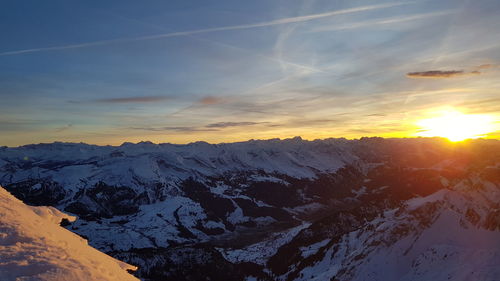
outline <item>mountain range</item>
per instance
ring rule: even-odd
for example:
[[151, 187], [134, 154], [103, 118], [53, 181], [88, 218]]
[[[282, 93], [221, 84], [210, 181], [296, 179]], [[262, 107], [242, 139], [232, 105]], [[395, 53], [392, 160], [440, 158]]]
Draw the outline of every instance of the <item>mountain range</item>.
[[380, 138], [305, 140], [298, 137], [290, 139], [252, 140], [238, 143], [212, 144], [198, 142], [185, 145], [142, 143], [125, 143], [119, 146], [101, 146], [78, 143], [59, 143], [28, 145], [19, 147], [0, 147], [0, 185], [29, 206], [51, 206], [78, 217], [76, 221], [62, 220], [62, 226], [82, 237], [92, 246], [119, 260], [138, 267], [134, 274], [142, 280], [378, 280], [500, 280], [500, 162], [500, 141], [479, 139], [456, 143], [437, 138], [384, 139]]

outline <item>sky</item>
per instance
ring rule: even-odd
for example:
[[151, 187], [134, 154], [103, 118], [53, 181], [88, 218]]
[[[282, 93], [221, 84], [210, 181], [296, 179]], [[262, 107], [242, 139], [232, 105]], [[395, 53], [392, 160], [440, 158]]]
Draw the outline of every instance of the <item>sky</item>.
[[131, 1], [3, 0], [0, 5], [0, 145], [10, 146], [57, 141], [116, 145], [126, 142], [144, 141], [182, 143], [205, 141], [213, 143], [300, 136], [306, 139], [335, 137], [358, 138], [365, 136], [410, 137], [417, 135], [419, 121], [451, 108], [467, 114], [485, 114], [493, 117], [496, 129], [486, 137], [499, 138], [500, 90], [500, 0], [382, 1], [337, 0], [171, 1]]

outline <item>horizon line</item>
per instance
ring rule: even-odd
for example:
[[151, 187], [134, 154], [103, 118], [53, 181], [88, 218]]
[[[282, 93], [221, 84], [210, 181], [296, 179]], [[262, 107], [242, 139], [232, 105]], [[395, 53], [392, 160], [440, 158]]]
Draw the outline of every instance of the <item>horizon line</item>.
[[332, 139], [339, 139], [350, 141], [358, 141], [364, 139], [379, 139], [390, 140], [401, 139], [399, 140], [408, 139], [425, 139], [444, 140], [451, 143], [460, 143], [472, 141], [480, 141], [484, 140], [491, 141], [500, 141], [499, 138], [487, 138], [482, 137], [476, 138], [471, 138], [460, 141], [452, 141], [445, 137], [434, 136], [432, 137], [418, 136], [396, 137], [366, 136], [359, 137], [355, 138], [341, 137], [313, 138], [315, 139], [300, 137], [302, 136], [293, 136], [295, 137], [278, 138], [280, 137], [261, 139], [248, 139], [239, 141], [225, 142], [211, 142], [203, 140], [182, 143], [160, 142], [155, 142], [148, 140], [143, 140], [136, 142], [125, 141], [119, 145], [90, 143], [84, 142], [58, 141], [34, 143], [23, 144], [16, 146], [0, 145], [0, 149], [5, 148], [19, 148], [27, 146], [62, 144], [82, 144], [91, 146], [108, 147], [119, 147], [125, 145], [151, 144], [156, 145], [169, 145], [186, 146], [198, 143], [203, 143], [211, 145], [216, 145], [242, 143], [256, 141], [284, 141], [297, 139], [308, 142], [329, 140]]

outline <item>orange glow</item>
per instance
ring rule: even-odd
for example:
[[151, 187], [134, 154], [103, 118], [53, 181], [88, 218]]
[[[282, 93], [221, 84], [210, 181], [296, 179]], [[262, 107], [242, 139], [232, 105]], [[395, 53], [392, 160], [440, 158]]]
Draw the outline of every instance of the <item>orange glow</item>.
[[492, 116], [480, 114], [465, 114], [459, 111], [452, 109], [441, 111], [438, 116], [421, 120], [416, 123], [421, 129], [417, 135], [427, 137], [443, 137], [455, 142], [456, 141], [461, 141], [467, 139], [471, 139], [485, 137], [490, 133], [494, 131], [494, 122]]

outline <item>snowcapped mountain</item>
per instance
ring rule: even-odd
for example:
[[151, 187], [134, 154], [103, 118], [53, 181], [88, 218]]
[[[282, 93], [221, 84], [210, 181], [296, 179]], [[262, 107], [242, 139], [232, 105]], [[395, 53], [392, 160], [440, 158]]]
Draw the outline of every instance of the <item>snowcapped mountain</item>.
[[[302, 197], [286, 178], [303, 181], [312, 178], [319, 173], [332, 173], [356, 160], [343, 140], [332, 140], [328, 142], [304, 142], [299, 139], [291, 139], [215, 145], [196, 143], [184, 146], [176, 145], [155, 145], [151, 143], [125, 144], [119, 147], [56, 143], [47, 145], [26, 146], [14, 149], [4, 148], [1, 152], [0, 180], [15, 195], [32, 204], [53, 205], [84, 218], [74, 225], [74, 229], [81, 229], [81, 234], [87, 236], [101, 228], [108, 229], [116, 236], [127, 236], [111, 244], [107, 238], [111, 233], [102, 233], [103, 237], [93, 237], [93, 244], [105, 250], [123, 250], [132, 247], [166, 247], [172, 244], [209, 239], [213, 235], [233, 231], [236, 225], [255, 224], [266, 224], [276, 220], [293, 221], [294, 210], [287, 211], [281, 208], [307, 204], [310, 200]], [[274, 186], [272, 191], [266, 190], [269, 185]], [[131, 230], [124, 234], [123, 228]], [[282, 194], [289, 190], [293, 193]], [[112, 225], [121, 225], [117, 229]]]
[[119, 259], [138, 266], [137, 277], [154, 280], [330, 280], [496, 280], [499, 272], [495, 265], [500, 263], [500, 196], [500, 141], [478, 140], [455, 144], [439, 139], [392, 139], [366, 138], [359, 140], [331, 139], [310, 141], [294, 138], [223, 144], [209, 144], [200, 142], [184, 145], [142, 143], [117, 146], [97, 146], [84, 144], [62, 143], [31, 145], [15, 148], [0, 147], [0, 183], [14, 195], [31, 205], [50, 205], [78, 216], [78, 220], [68, 225], [68, 229], [88, 239], [91, 245]]
[[[490, 183], [475, 187], [462, 182], [451, 189], [443, 189], [429, 196], [410, 199], [399, 206], [385, 211], [368, 220], [357, 211], [347, 211], [333, 221], [330, 218], [318, 228], [312, 227], [294, 237], [292, 241], [267, 263], [279, 274], [279, 279], [288, 280], [499, 280], [500, 272], [500, 222], [498, 214], [500, 198], [500, 191], [497, 186]], [[343, 222], [347, 223], [341, 230], [337, 226]], [[325, 228], [333, 230], [324, 235]]]
[[69, 216], [52, 207], [32, 207], [28, 206], [10, 194], [0, 186], [0, 280], [6, 281], [15, 280], [45, 280], [49, 281], [68, 280], [80, 281], [95, 280], [138, 280], [125, 270], [135, 270], [135, 267], [119, 261], [89, 246], [83, 238], [59, 226], [60, 220], [74, 221], [75, 217]]

